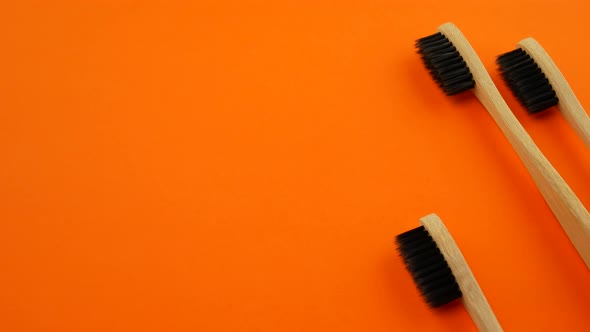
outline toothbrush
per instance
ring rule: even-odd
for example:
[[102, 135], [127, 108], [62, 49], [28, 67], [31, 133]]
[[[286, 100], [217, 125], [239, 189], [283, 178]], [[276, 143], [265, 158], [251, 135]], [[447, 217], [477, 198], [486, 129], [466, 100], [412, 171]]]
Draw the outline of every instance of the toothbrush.
[[513, 93], [529, 113], [537, 113], [556, 105], [564, 117], [582, 140], [590, 149], [590, 119], [581, 105], [567, 81], [551, 58], [539, 43], [534, 38], [526, 38], [518, 43], [519, 48], [498, 56], [497, 61], [501, 75]]
[[437, 33], [417, 40], [416, 45], [424, 63], [433, 78], [447, 95], [452, 95], [471, 90], [484, 106], [500, 128], [519, 156], [534, 180], [538, 188], [586, 265], [590, 269], [590, 215], [575, 194], [538, 148], [511, 111], [497, 89], [476, 53], [459, 29], [451, 23], [447, 23], [440, 26]]
[[418, 289], [429, 306], [435, 308], [443, 306], [460, 298], [470, 316], [479, 330], [485, 332], [495, 332], [503, 330], [456, 243], [440, 218], [435, 214], [431, 214], [420, 219], [421, 226], [396, 236], [396, 243], [400, 254]]

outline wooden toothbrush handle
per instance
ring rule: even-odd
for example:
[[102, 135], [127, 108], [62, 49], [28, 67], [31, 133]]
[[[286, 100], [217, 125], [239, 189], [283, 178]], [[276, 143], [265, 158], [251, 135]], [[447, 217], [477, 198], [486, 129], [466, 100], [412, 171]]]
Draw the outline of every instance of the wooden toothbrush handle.
[[425, 228], [436, 243], [448, 264], [457, 282], [462, 293], [462, 300], [466, 309], [480, 332], [497, 332], [503, 330], [468, 265], [457, 245], [440, 218], [435, 214], [431, 214], [420, 219], [421, 223]]
[[454, 25], [447, 23], [438, 28], [455, 46], [466, 62], [476, 82], [474, 93], [486, 108], [524, 163], [540, 191], [578, 252], [586, 264], [590, 269], [590, 215], [575, 194], [538, 148], [511, 111], [497, 89], [482, 63], [469, 43], [458, 29]]
[[579, 137], [583, 140], [586, 146], [590, 148], [590, 119], [563, 75], [550, 57], [538, 42], [532, 38], [527, 38], [517, 44], [526, 51], [534, 60], [548, 79], [556, 93], [559, 100], [557, 107], [561, 112], [570, 125], [576, 132]]

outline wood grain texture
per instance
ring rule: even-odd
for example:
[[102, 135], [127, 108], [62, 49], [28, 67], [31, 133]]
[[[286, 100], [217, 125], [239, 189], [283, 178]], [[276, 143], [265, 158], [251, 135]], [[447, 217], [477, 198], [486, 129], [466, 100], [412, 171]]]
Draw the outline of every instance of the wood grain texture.
[[501, 326], [490, 306], [460, 250], [440, 218], [435, 214], [431, 214], [420, 219], [421, 223], [426, 229], [435, 242], [445, 258], [455, 277], [463, 295], [462, 300], [466, 309], [477, 327], [481, 331], [488, 332], [503, 331]]
[[586, 209], [568, 185], [542, 153], [514, 115], [500, 94], [482, 63], [474, 50], [458, 28], [450, 22], [440, 26], [438, 30], [450, 40], [461, 54], [470, 70], [476, 82], [474, 93], [488, 111], [513, 147], [528, 170], [541, 193], [585, 263], [590, 269], [590, 215]]
[[588, 147], [590, 147], [590, 119], [563, 75], [549, 55], [535, 39], [531, 38], [526, 38], [517, 44], [530, 55], [541, 69], [549, 81], [556, 93], [559, 100], [557, 107], [571, 126]]

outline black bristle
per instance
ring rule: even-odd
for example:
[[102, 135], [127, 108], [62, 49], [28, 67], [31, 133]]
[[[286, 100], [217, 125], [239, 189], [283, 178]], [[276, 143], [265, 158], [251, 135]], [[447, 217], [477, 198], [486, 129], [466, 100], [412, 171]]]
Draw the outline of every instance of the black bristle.
[[463, 58], [452, 43], [447, 38], [443, 33], [438, 33], [416, 40], [416, 46], [424, 64], [433, 78], [446, 95], [454, 95], [471, 89], [475, 87], [475, 82], [472, 75]]
[[497, 57], [497, 63], [502, 77], [512, 92], [529, 113], [534, 113], [542, 111], [558, 104], [558, 100], [556, 93], [545, 75], [534, 60], [521, 48], [505, 53]]
[[424, 227], [421, 226], [401, 234], [396, 237], [396, 243], [400, 254], [417, 287], [429, 306], [434, 308], [439, 307], [463, 296], [452, 272], [443, 255], [432, 238]]

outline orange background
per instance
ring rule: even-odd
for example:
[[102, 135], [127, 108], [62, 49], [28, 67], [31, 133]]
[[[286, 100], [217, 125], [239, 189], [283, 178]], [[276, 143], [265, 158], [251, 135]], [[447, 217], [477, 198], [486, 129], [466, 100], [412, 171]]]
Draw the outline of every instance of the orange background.
[[532, 35], [549, 51], [584, 105], [590, 105], [588, 46], [588, 6], [585, 1], [485, 1], [194, 1], [5, 1], [0, 7], [0, 153], [0, 331], [474, 331], [475, 327], [460, 304], [435, 312], [425, 306], [393, 247], [394, 235], [417, 226], [419, 218], [434, 211], [440, 215], [458, 243], [506, 331], [588, 331], [590, 324], [590, 275], [500, 130], [474, 97], [445, 97], [426, 73], [412, 46], [415, 39], [432, 33], [443, 22], [454, 21], [471, 42], [518, 118], [587, 207], [590, 203], [590, 153], [556, 110], [537, 117], [528, 116], [500, 81], [494, 65], [495, 55], [513, 49], [519, 40]]

